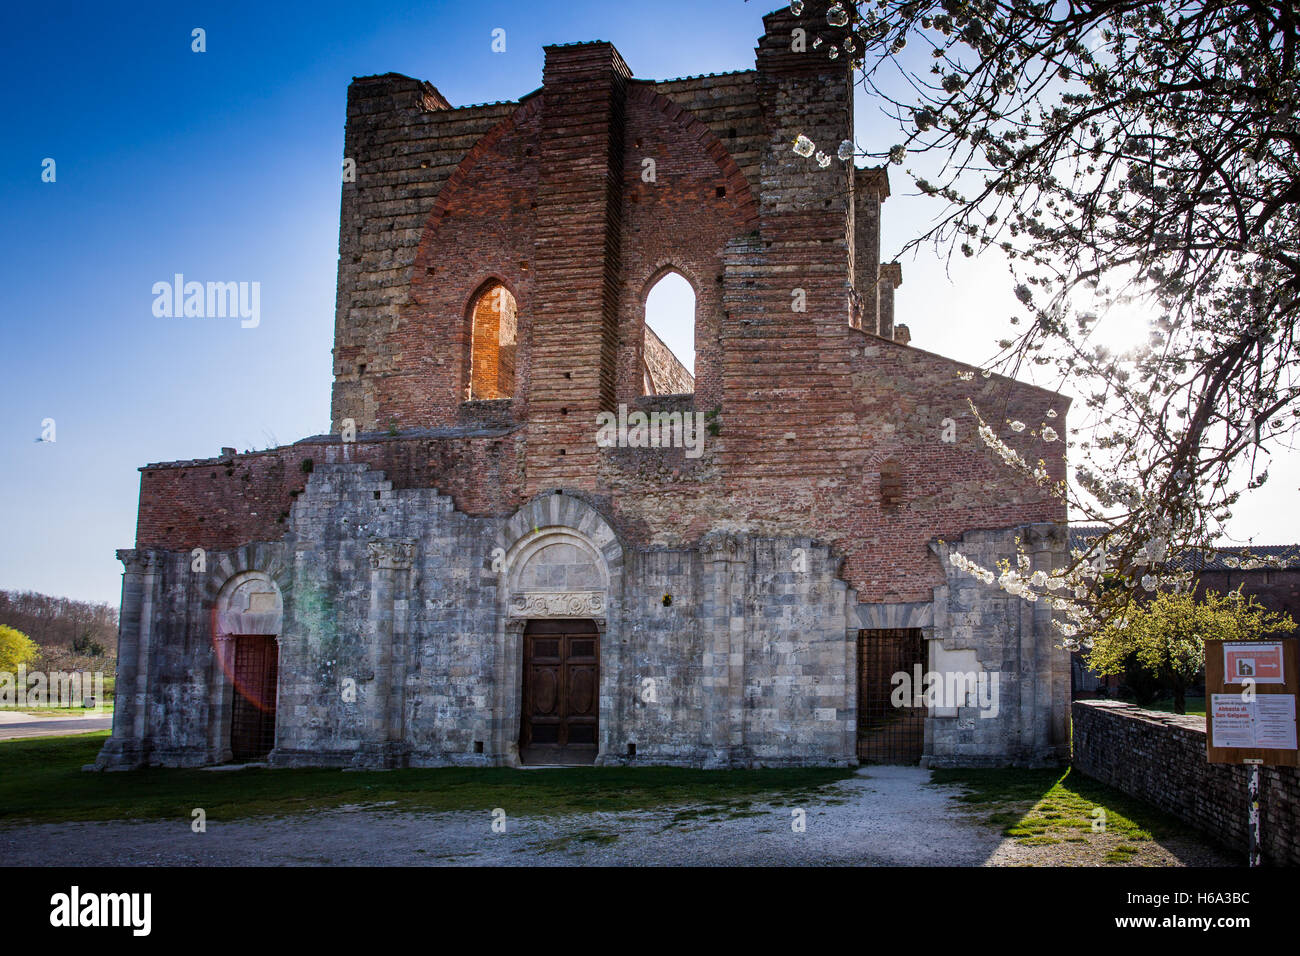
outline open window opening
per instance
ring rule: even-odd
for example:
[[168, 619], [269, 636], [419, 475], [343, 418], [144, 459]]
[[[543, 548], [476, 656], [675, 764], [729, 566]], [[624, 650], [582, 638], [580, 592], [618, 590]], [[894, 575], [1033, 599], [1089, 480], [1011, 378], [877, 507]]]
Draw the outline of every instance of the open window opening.
[[642, 366], [643, 393], [647, 395], [689, 394], [694, 392], [695, 359], [695, 315], [696, 297], [691, 284], [679, 273], [667, 272], [651, 289], [646, 298]]
[[474, 304], [472, 311], [470, 379], [468, 397], [473, 400], [511, 399], [514, 395], [517, 333], [517, 304], [512, 294], [498, 281], [486, 286]]

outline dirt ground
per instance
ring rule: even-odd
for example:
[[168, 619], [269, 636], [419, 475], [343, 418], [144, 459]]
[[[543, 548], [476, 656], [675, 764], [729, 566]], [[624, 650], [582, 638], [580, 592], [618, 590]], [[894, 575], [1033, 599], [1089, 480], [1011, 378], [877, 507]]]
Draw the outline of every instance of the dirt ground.
[[811, 865], [1013, 866], [1018, 865], [1233, 865], [1236, 861], [1193, 838], [1148, 842], [1116, 857], [1112, 845], [1120, 840], [1103, 834], [1073, 842], [1029, 843], [1003, 837], [1001, 830], [957, 801], [958, 788], [931, 785], [928, 770], [908, 767], [872, 767], [826, 789], [807, 805], [755, 803], [745, 807], [683, 806], [647, 811], [540, 818], [502, 806], [503, 813], [415, 813], [362, 805], [290, 816], [226, 821], [208, 818], [206, 833], [193, 833], [190, 821], [49, 824], [0, 827], [0, 860], [11, 866], [62, 865], [202, 865], [504, 865], [508, 866], [593, 865]]

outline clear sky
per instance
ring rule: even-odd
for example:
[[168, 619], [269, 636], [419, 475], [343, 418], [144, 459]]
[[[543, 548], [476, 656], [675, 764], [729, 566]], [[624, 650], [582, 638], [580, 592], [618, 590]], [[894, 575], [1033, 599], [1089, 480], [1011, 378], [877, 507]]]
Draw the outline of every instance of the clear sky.
[[[9, 4], [0, 44], [0, 97], [6, 129], [0, 194], [4, 401], [0, 422], [0, 587], [117, 602], [122, 568], [113, 551], [133, 544], [141, 464], [217, 455], [222, 445], [253, 450], [328, 430], [339, 205], [346, 89], [351, 77], [394, 71], [431, 81], [456, 106], [516, 98], [540, 86], [544, 44], [600, 39], [615, 43], [636, 76], [657, 79], [751, 68], [762, 15], [777, 4], [723, 0], [356, 3], [317, 0], [293, 3]], [[990, 261], [960, 262], [949, 277], [933, 255], [906, 261], [897, 309], [918, 346], [976, 363], [988, 357], [1014, 307], [1003, 265]], [[189, 280], [261, 283], [260, 324], [246, 329], [238, 319], [155, 317], [153, 285], [179, 273]], [[1240, 509], [1237, 533], [1269, 544], [1300, 540], [1300, 519], [1290, 505], [1299, 475], [1274, 471], [1271, 495]], [[933, 201], [906, 196], [902, 176], [894, 176], [894, 196], [885, 204], [885, 255], [896, 249], [936, 211]], [[898, 138], [868, 99], [858, 96], [858, 143], [884, 149]], [[506, 30], [506, 52], [492, 52], [492, 30]], [[194, 28], [205, 30], [206, 52], [191, 51]], [[38, 442], [45, 419], [54, 419], [54, 442]], [[54, 159], [54, 182], [41, 181], [46, 159]]]

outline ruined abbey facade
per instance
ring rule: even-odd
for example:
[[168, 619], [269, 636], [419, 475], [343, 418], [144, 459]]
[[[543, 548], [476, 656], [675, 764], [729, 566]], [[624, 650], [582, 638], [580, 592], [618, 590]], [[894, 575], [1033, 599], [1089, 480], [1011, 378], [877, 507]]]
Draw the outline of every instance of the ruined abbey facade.
[[[1064, 506], [1011, 471], [979, 439], [970, 397], [1009, 444], [1062, 479], [1061, 449], [1002, 422], [1065, 422], [1064, 398], [916, 348], [893, 316], [900, 266], [879, 261], [880, 212], [891, 190], [886, 168], [857, 168], [834, 153], [853, 133], [853, 85], [848, 59], [791, 42], [796, 27], [835, 42], [821, 3], [808, 3], [800, 19], [786, 9], [766, 16], [753, 70], [664, 81], [638, 79], [609, 42], [547, 46], [541, 87], [514, 102], [454, 108], [429, 83], [395, 74], [356, 78], [349, 88], [340, 230], [331, 432], [271, 450], [144, 466], [135, 549], [125, 550], [115, 728], [97, 763], [105, 769], [264, 760], [275, 766], [379, 767], [561, 763], [701, 766], [851, 765], [863, 759], [919, 760], [931, 765], [1050, 764], [1064, 753], [1070, 669], [1044, 601], [1031, 605], [950, 566], [953, 547], [989, 566], [1022, 550], [1043, 570], [1065, 562]], [[644, 325], [647, 292], [669, 271], [686, 278], [696, 295], [693, 370]], [[694, 449], [679, 441], [597, 441], [598, 420], [621, 413], [703, 425]], [[972, 675], [996, 694], [891, 701], [898, 674]], [[962, 312], [914, 320], [931, 341]], [[830, 154], [828, 164], [791, 149], [799, 133]]]

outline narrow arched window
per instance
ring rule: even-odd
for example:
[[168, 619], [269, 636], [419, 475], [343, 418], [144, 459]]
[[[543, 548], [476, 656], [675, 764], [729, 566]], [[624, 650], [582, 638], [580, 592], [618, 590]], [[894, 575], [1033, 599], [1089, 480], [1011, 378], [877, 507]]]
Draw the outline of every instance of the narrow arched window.
[[517, 329], [517, 304], [511, 293], [500, 282], [487, 285], [476, 301], [472, 312], [469, 398], [477, 400], [510, 399], [514, 396]]
[[646, 297], [642, 367], [643, 393], [649, 395], [693, 393], [695, 368], [695, 293], [689, 282], [679, 273], [669, 272], [654, 284]]

